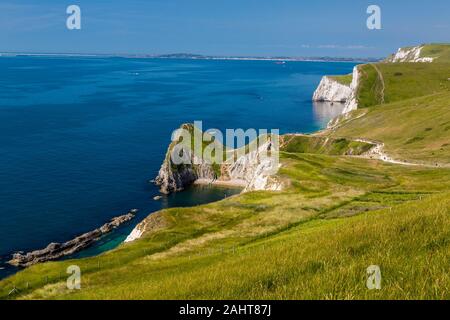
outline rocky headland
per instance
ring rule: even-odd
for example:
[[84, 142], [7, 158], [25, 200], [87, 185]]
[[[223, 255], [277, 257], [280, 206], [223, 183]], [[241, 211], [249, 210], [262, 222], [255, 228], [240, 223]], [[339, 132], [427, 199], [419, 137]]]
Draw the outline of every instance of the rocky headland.
[[118, 227], [134, 218], [138, 210], [134, 209], [124, 215], [110, 219], [112, 220], [99, 228], [79, 236], [67, 242], [61, 243], [51, 243], [46, 248], [26, 253], [14, 253], [12, 259], [7, 262], [11, 265], [19, 267], [27, 267], [39, 263], [58, 259], [62, 257], [70, 255], [80, 251], [92, 245], [102, 237]]
[[[268, 157], [267, 154], [271, 152], [277, 152], [277, 143], [269, 137], [266, 141], [253, 150], [237, 157], [232, 157], [220, 164], [213, 163], [194, 154], [189, 146], [184, 146], [176, 151], [182, 153], [185, 157], [189, 159], [188, 163], [179, 164], [175, 164], [172, 159], [171, 155], [179, 141], [172, 142], [169, 147], [166, 156], [155, 180], [155, 184], [160, 187], [160, 192], [164, 194], [181, 191], [198, 181], [214, 183], [232, 184], [244, 186], [244, 191], [269, 190], [275, 191], [282, 189], [282, 183], [276, 178], [272, 174], [278, 170], [277, 157]], [[237, 150], [226, 150], [225, 154], [237, 154]], [[184, 125], [180, 128], [187, 128], [192, 131], [192, 125]]]

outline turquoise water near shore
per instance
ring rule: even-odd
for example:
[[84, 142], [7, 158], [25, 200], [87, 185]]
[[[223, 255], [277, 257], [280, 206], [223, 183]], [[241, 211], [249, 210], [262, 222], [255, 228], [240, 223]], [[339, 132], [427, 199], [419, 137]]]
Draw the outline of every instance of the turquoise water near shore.
[[[52, 57], [0, 57], [0, 64], [0, 217], [0, 255], [3, 261], [13, 252], [21, 250], [26, 251], [43, 248], [50, 242], [63, 242], [100, 226], [113, 217], [122, 215], [132, 208], [141, 209], [135, 220], [81, 255], [95, 254], [117, 245], [134, 226], [149, 213], [165, 207], [188, 206], [215, 201], [238, 191], [219, 188], [194, 189], [156, 201], [152, 199], [159, 191], [147, 181], [155, 177], [163, 159], [172, 131], [184, 123], [201, 120], [205, 129], [216, 128], [221, 130], [238, 128], [279, 129], [281, 133], [294, 132], [312, 132], [321, 128], [339, 111], [337, 106], [322, 104], [312, 105], [311, 96], [323, 74], [343, 74], [352, 72], [353, 63], [291, 62], [282, 65], [269, 61], [241, 61]], [[0, 273], [1, 278], [12, 269], [2, 269]]]

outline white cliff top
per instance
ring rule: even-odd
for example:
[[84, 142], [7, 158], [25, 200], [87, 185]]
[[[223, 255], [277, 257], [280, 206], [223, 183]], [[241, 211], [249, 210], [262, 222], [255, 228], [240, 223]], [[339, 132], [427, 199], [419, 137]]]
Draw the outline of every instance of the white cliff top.
[[426, 62], [428, 63], [433, 62], [434, 58], [428, 57], [421, 57], [421, 53], [423, 48], [425, 47], [422, 46], [416, 46], [418, 47], [406, 48], [399, 48], [396, 54], [387, 61], [390, 62], [396, 63], [401, 62], [414, 62], [412, 63]]

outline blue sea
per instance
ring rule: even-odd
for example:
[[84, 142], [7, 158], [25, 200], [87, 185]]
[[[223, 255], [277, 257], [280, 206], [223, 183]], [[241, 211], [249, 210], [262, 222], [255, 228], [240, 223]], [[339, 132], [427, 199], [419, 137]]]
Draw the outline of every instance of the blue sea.
[[[194, 187], [182, 193], [165, 197], [160, 201], [152, 200], [159, 190], [148, 181], [156, 176], [165, 154], [172, 131], [184, 123], [201, 120], [205, 129], [279, 129], [281, 133], [296, 132], [309, 133], [324, 127], [328, 121], [340, 111], [339, 107], [323, 103], [315, 104], [311, 102], [312, 94], [323, 75], [346, 74], [352, 71], [354, 63], [290, 62], [280, 64], [270, 61], [143, 59], [91, 57], [18, 57], [0, 57], [0, 256], [3, 263], [13, 252], [41, 249], [51, 242], [63, 242], [100, 226], [112, 218], [126, 213], [134, 207], [140, 210], [135, 220], [107, 237], [95, 246], [79, 254], [79, 256], [97, 254], [118, 245], [136, 224], [150, 213], [167, 207], [195, 205], [219, 200], [240, 190], [214, 187]], [[16, 270], [0, 263], [0, 278]]]

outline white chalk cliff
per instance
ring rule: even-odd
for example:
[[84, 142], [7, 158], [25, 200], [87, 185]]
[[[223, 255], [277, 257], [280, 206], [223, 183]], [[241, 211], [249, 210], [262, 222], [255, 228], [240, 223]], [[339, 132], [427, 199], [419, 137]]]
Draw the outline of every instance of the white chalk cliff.
[[313, 101], [321, 101], [340, 102], [345, 104], [342, 114], [346, 114], [358, 108], [357, 93], [360, 78], [360, 74], [358, 66], [355, 66], [353, 70], [352, 77], [352, 81], [349, 86], [342, 84], [326, 76], [322, 78], [320, 83], [313, 96]]
[[271, 141], [267, 141], [255, 150], [239, 158], [232, 164], [226, 167], [227, 175], [233, 180], [244, 180], [246, 185], [244, 192], [251, 191], [263, 190], [278, 191], [282, 189], [282, 185], [274, 175], [279, 169], [278, 156], [267, 156], [267, 152], [273, 148], [273, 144]]
[[358, 108], [357, 93], [358, 88], [360, 79], [360, 74], [358, 66], [355, 66], [353, 70], [352, 79], [352, 81], [350, 85], [350, 89], [351, 93], [348, 100], [346, 102], [345, 107], [342, 114], [346, 114]]
[[425, 47], [421, 46], [416, 46], [418, 47], [406, 48], [399, 48], [396, 54], [394, 54], [391, 58], [387, 59], [387, 62], [398, 63], [403, 62], [422, 63], [429, 63], [433, 62], [434, 58], [430, 57], [421, 57], [422, 49]]
[[340, 102], [345, 103], [349, 98], [351, 94], [351, 89], [349, 86], [342, 84], [335, 80], [329, 77], [324, 76], [321, 81], [313, 96], [313, 101], [319, 101]]
[[[340, 84], [333, 80], [327, 77], [323, 78], [313, 97], [313, 100], [318, 101], [326, 101], [341, 102], [345, 99], [345, 106], [342, 113], [346, 114], [354, 110], [358, 109], [358, 105], [357, 92], [361, 76], [358, 66], [355, 66], [353, 72], [351, 85], [347, 86]], [[408, 62], [413, 63], [430, 63], [434, 61], [434, 58], [430, 57], [421, 57], [423, 46], [416, 46], [418, 47], [406, 48], [401, 48], [391, 57], [384, 61], [390, 63]], [[332, 120], [331, 124], [335, 122]]]
[[124, 242], [126, 243], [131, 242], [132, 242], [138, 239], [142, 236], [143, 232], [143, 230], [141, 230], [142, 226], [141, 224], [138, 224], [127, 237]]
[[144, 233], [151, 230], [155, 231], [163, 228], [167, 226], [166, 222], [162, 216], [158, 214], [151, 214], [136, 226], [124, 242], [129, 243], [141, 238]]
[[[165, 159], [162, 165], [155, 182], [160, 188], [161, 193], [167, 194], [184, 190], [188, 186], [192, 185], [196, 180], [208, 180], [212, 182], [229, 181], [239, 181], [241, 185], [246, 185], [244, 191], [265, 190], [281, 190], [281, 186], [272, 175], [278, 171], [278, 157], [267, 156], [272, 151], [277, 152], [275, 144], [269, 139], [256, 149], [241, 156], [235, 160], [231, 159], [220, 165], [220, 174], [214, 169], [213, 165], [194, 156], [191, 151], [184, 147], [182, 149], [183, 154], [187, 155], [187, 159], [191, 159], [190, 163], [186, 163], [179, 165], [172, 163], [171, 151], [173, 153], [173, 144], [170, 145]], [[229, 153], [234, 153], [232, 149]]]

